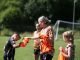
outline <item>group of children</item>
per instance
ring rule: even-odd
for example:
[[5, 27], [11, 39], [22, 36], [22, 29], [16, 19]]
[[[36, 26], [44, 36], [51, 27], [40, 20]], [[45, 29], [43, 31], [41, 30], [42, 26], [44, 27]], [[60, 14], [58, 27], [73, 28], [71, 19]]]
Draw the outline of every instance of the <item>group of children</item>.
[[[34, 58], [35, 60], [39, 60], [39, 56], [40, 56], [40, 60], [52, 60], [54, 53], [55, 49], [54, 48], [54, 33], [53, 29], [50, 25], [49, 22], [50, 24], [50, 22], [47, 17], [43, 16], [41, 16], [40, 18], [39, 16], [38, 23], [36, 25], [36, 31], [34, 31], [34, 33], [32, 37], [23, 37], [27, 39], [26, 42], [27, 40], [26, 44], [29, 40], [34, 40]], [[63, 33], [63, 39], [67, 44], [65, 48], [61, 47], [59, 48], [60, 54], [59, 52], [58, 60], [73, 60], [74, 56], [74, 41], [73, 32], [71, 31], [67, 31]], [[11, 38], [10, 38], [5, 46], [4, 51], [4, 60], [14, 60], [15, 50], [15, 48], [23, 46], [23, 43], [25, 46], [24, 42], [17, 45], [16, 46], [15, 41], [19, 40], [20, 38], [20, 36], [16, 33], [12, 35]]]

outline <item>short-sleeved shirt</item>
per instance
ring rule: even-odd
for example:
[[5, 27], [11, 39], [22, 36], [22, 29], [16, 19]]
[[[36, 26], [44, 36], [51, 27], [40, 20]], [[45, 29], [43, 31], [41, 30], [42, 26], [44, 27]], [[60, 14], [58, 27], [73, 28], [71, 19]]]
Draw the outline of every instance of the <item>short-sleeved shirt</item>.
[[14, 49], [13, 44], [15, 44], [15, 42], [13, 38], [12, 40], [11, 36], [4, 47], [5, 54], [6, 53], [13, 53], [11, 54], [15, 53], [15, 47]]

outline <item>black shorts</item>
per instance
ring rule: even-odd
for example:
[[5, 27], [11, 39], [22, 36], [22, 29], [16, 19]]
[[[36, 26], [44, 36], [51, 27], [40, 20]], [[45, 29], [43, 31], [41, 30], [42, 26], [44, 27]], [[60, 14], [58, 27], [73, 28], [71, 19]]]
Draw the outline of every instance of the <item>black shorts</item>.
[[40, 60], [52, 60], [52, 58], [53, 56], [49, 54], [45, 53], [46, 54], [41, 54], [40, 56]]
[[40, 49], [34, 49], [34, 54], [37, 54], [35, 55], [40, 54]]

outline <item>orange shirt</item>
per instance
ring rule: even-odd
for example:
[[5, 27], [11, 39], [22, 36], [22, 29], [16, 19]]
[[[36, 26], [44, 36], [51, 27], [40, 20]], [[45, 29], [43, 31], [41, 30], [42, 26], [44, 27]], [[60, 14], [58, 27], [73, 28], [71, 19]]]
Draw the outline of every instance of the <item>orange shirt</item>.
[[53, 48], [54, 50], [52, 42], [49, 38], [48, 32], [49, 34], [48, 29], [49, 27], [46, 28], [41, 30], [40, 35], [41, 40], [40, 38], [41, 42], [40, 49], [41, 53], [44, 53], [53, 52]]

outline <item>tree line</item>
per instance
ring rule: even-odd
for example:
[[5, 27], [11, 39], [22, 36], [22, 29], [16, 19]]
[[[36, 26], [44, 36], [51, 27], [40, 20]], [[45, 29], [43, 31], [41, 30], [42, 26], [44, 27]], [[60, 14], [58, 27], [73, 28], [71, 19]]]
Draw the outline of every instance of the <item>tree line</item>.
[[[72, 23], [73, 18], [73, 14], [74, 0], [0, 0], [0, 30], [3, 30], [5, 28], [9, 29], [13, 31], [23, 32], [26, 31], [31, 31], [35, 30], [34, 25], [35, 27], [35, 21], [37, 21], [38, 17], [42, 16], [42, 15], [46, 16], [50, 19], [52, 24], [53, 24], [57, 21], [55, 20], [60, 20], [71, 21]], [[79, 21], [80, 15], [80, 0], [77, 0], [75, 3], [75, 22]]]

